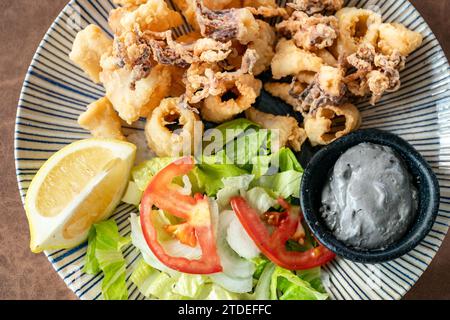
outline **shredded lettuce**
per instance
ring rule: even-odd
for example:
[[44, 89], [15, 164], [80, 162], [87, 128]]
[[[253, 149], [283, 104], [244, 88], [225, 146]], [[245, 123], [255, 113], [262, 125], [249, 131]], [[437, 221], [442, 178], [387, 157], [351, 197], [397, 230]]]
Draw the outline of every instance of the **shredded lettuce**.
[[298, 276], [305, 281], [309, 282], [313, 288], [322, 293], [326, 293], [327, 292], [324, 286], [322, 279], [322, 272], [320, 267], [316, 267], [316, 268], [305, 270], [296, 271], [297, 276]]
[[151, 178], [164, 168], [171, 163], [177, 159], [175, 158], [167, 157], [165, 158], [154, 158], [141, 164], [137, 166], [132, 169], [131, 174], [133, 180], [141, 191], [144, 191], [151, 180]]
[[249, 187], [255, 176], [251, 175], [245, 174], [240, 176], [227, 178], [223, 178], [222, 180], [224, 187], [217, 192], [217, 201], [221, 209], [228, 208], [230, 205], [230, 201], [232, 197], [239, 195], [241, 191], [246, 191]]
[[[242, 134], [249, 129], [259, 129], [260, 127], [259, 125], [244, 118], [239, 118], [234, 120], [224, 123], [214, 128], [214, 130], [220, 132], [221, 136], [226, 138], [222, 142], [222, 147]], [[207, 139], [211, 138], [207, 131], [205, 135]], [[213, 130], [208, 132], [214, 132]]]
[[272, 278], [272, 276], [274, 272], [276, 267], [273, 263], [267, 262], [261, 265], [265, 266], [263, 268], [256, 287], [253, 296], [252, 294], [252, 299], [257, 300], [269, 300], [270, 298], [270, 289]]
[[247, 171], [243, 170], [236, 166], [231, 164], [207, 164], [205, 163], [197, 165], [191, 172], [190, 175], [191, 181], [193, 185], [193, 189], [198, 192], [204, 191], [207, 195], [211, 197], [216, 195], [218, 191], [224, 187], [223, 180], [221, 179], [225, 178], [241, 176], [247, 174]]
[[127, 189], [122, 199], [122, 202], [133, 205], [137, 207], [139, 206], [141, 199], [143, 191], [140, 190], [138, 186], [134, 181], [130, 181], [128, 185]]
[[258, 178], [264, 175], [272, 175], [281, 172], [289, 171], [291, 170], [303, 173], [303, 169], [292, 150], [288, 148], [281, 148], [278, 152], [271, 155], [265, 156], [254, 157], [252, 160], [253, 167], [251, 172]]
[[171, 275], [161, 272], [150, 266], [142, 259], [137, 264], [130, 278], [132, 282], [136, 285], [139, 291], [147, 298], [152, 298], [170, 300], [193, 299], [216, 300], [237, 300], [240, 296], [212, 283], [208, 276], [183, 274], [184, 273], [178, 273]]
[[270, 298], [273, 300], [324, 300], [328, 299], [328, 294], [322, 290], [318, 290], [317, 285], [317, 276], [317, 272], [309, 274], [309, 280], [314, 281], [316, 288], [309, 282], [303, 279], [299, 276], [290, 271], [277, 266], [274, 271], [271, 278], [270, 293]]
[[206, 287], [205, 288], [205, 292], [208, 294], [205, 296], [200, 297], [205, 300], [238, 300], [240, 299], [240, 295], [235, 293], [233, 293], [215, 284], [213, 284]]
[[117, 224], [112, 220], [108, 220], [94, 225], [90, 232], [87, 258], [84, 270], [88, 273], [93, 274], [97, 273], [101, 270], [104, 275], [102, 283], [102, 292], [104, 300], [124, 300], [128, 299], [128, 292], [126, 284], [126, 262], [121, 251], [123, 247], [130, 243], [130, 239], [121, 237], [118, 230]]
[[277, 206], [277, 202], [275, 198], [270, 195], [267, 190], [261, 187], [255, 187], [243, 193], [243, 195], [247, 201], [250, 206], [256, 210], [261, 214], [267, 212], [271, 208]]
[[83, 270], [86, 274], [94, 275], [100, 272], [101, 270], [97, 259], [95, 255], [96, 241], [96, 232], [95, 227], [92, 227], [89, 232], [88, 241], [88, 246], [85, 260], [85, 264]]
[[288, 148], [282, 148], [279, 152], [272, 156], [272, 161], [276, 161], [277, 157], [279, 162], [278, 164], [279, 170], [281, 172], [292, 170], [303, 173], [303, 169], [301, 165], [292, 150]]
[[302, 175], [302, 173], [294, 170], [290, 170], [269, 176], [263, 176], [256, 180], [254, 183], [255, 186], [259, 186], [271, 191], [277, 196], [287, 199], [290, 197], [299, 198], [300, 196], [300, 190]]
[[206, 277], [201, 275], [193, 275], [181, 273], [173, 289], [174, 293], [188, 298], [195, 299], [199, 295], [203, 288], [206, 281]]

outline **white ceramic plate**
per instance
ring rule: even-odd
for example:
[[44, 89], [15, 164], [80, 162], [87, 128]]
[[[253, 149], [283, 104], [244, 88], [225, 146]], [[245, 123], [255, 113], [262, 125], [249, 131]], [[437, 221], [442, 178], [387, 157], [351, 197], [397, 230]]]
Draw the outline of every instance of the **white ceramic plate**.
[[[387, 22], [400, 22], [424, 35], [423, 46], [409, 57], [407, 67], [402, 73], [402, 88], [397, 92], [385, 95], [375, 108], [364, 102], [358, 106], [362, 112], [365, 128], [378, 128], [398, 134], [415, 146], [428, 161], [439, 179], [441, 190], [441, 199], [439, 215], [431, 232], [421, 244], [405, 256], [394, 261], [377, 265], [358, 264], [338, 258], [324, 268], [329, 277], [328, 289], [334, 299], [399, 299], [412, 287], [428, 266], [439, 248], [448, 230], [450, 218], [450, 119], [449, 66], [444, 53], [433, 33], [415, 8], [406, 0], [374, 0], [356, 1], [348, 1], [349, 6], [363, 7], [379, 11]], [[68, 56], [76, 33], [90, 23], [96, 24], [109, 34], [107, 19], [108, 13], [114, 6], [111, 0], [72, 0], [59, 15], [45, 36], [36, 53], [25, 80], [17, 114], [15, 155], [18, 181], [22, 199], [26, 194], [30, 181], [43, 163], [52, 154], [71, 142], [89, 137], [88, 133], [77, 125], [77, 116], [85, 110], [85, 106], [104, 95], [102, 86], [93, 84], [84, 73], [70, 62]], [[69, 287], [82, 299], [99, 299], [101, 295], [101, 285], [102, 275], [92, 276], [81, 273], [87, 244], [72, 249], [45, 252], [50, 262]], [[144, 299], [128, 278], [139, 255], [139, 251], [130, 245], [125, 251], [130, 299]], [[128, 218], [133, 208], [121, 203], [114, 215], [122, 235], [130, 234]], [[144, 122], [138, 122], [136, 126], [124, 128], [127, 133], [142, 130]]]

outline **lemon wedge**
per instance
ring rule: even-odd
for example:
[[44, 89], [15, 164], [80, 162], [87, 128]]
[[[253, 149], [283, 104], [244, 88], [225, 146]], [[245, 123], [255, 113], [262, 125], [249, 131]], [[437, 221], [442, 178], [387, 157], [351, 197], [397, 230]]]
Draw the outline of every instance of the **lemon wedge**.
[[30, 228], [31, 239], [30, 244], [31, 250], [36, 253], [46, 250], [66, 249], [72, 248], [86, 240], [91, 226], [95, 223], [108, 218], [119, 203], [128, 183], [131, 169], [136, 153], [136, 148], [133, 144], [117, 140], [101, 139], [88, 139], [76, 142], [67, 146], [52, 156], [40, 169], [31, 183], [26, 196], [25, 207]]

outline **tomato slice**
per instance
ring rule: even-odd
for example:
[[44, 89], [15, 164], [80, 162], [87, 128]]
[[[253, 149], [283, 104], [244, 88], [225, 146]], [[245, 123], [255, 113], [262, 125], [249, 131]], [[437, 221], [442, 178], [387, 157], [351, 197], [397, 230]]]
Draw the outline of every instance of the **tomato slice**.
[[[188, 157], [176, 161], [165, 168], [154, 177], [144, 193], [141, 203], [141, 210], [140, 214], [141, 224], [144, 236], [149, 247], [158, 259], [167, 266], [172, 269], [182, 272], [193, 274], [211, 274], [223, 271], [217, 251], [215, 238], [211, 220], [211, 213], [209, 207], [208, 199], [202, 195], [197, 195], [194, 197], [184, 195], [178, 192], [176, 187], [172, 183], [174, 178], [188, 174], [194, 167], [194, 162], [192, 158]], [[167, 254], [164, 248], [158, 239], [158, 234], [154, 222], [156, 211], [153, 210], [153, 205], [179, 218], [187, 221], [179, 226], [178, 231], [186, 232], [181, 237], [182, 242], [192, 245], [199, 244], [203, 255], [198, 260], [193, 260], [181, 257], [174, 257]], [[196, 239], [191, 238], [192, 231], [195, 235]]]
[[300, 222], [300, 215], [298, 211], [292, 209], [288, 203], [282, 199], [278, 201], [285, 211], [284, 218], [280, 220], [274, 231], [270, 233], [268, 228], [263, 222], [258, 212], [248, 204], [246, 200], [242, 197], [234, 197], [231, 201], [232, 208], [247, 232], [264, 255], [265, 255], [274, 263], [284, 268], [291, 270], [304, 270], [309, 269], [323, 265], [334, 259], [335, 254], [322, 245], [304, 252], [288, 251], [286, 248], [286, 242], [294, 236], [297, 230], [298, 225]]

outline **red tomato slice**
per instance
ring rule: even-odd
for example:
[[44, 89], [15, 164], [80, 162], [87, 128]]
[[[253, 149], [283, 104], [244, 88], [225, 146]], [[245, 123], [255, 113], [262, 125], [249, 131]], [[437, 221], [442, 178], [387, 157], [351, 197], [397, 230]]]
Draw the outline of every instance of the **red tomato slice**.
[[265, 255], [274, 263], [284, 268], [291, 270], [304, 270], [314, 268], [325, 264], [335, 258], [335, 254], [322, 245], [305, 252], [288, 251], [286, 248], [286, 242], [293, 237], [297, 230], [300, 219], [299, 213], [294, 210], [282, 199], [279, 200], [280, 205], [286, 210], [287, 215], [279, 224], [274, 231], [270, 234], [269, 230], [263, 222], [258, 212], [250, 206], [243, 197], [234, 197], [231, 201], [232, 207], [246, 231], [264, 255]]
[[[178, 271], [193, 274], [211, 274], [221, 272], [222, 269], [217, 251], [215, 238], [211, 221], [211, 215], [208, 200], [204, 195], [197, 195], [193, 197], [180, 194], [175, 188], [171, 186], [173, 179], [184, 175], [190, 172], [194, 167], [194, 162], [192, 158], [188, 157], [174, 162], [161, 171], [154, 177], [144, 193], [141, 204], [141, 224], [144, 236], [148, 245], [157, 258], [163, 263], [170, 268]], [[168, 255], [158, 239], [158, 234], [153, 222], [155, 213], [153, 205], [173, 215], [186, 220], [186, 224], [182, 229], [189, 230], [193, 230], [187, 226], [194, 228], [195, 235], [202, 252], [201, 259], [193, 260], [181, 257], [175, 257]], [[189, 239], [189, 244], [194, 244], [193, 240]]]

